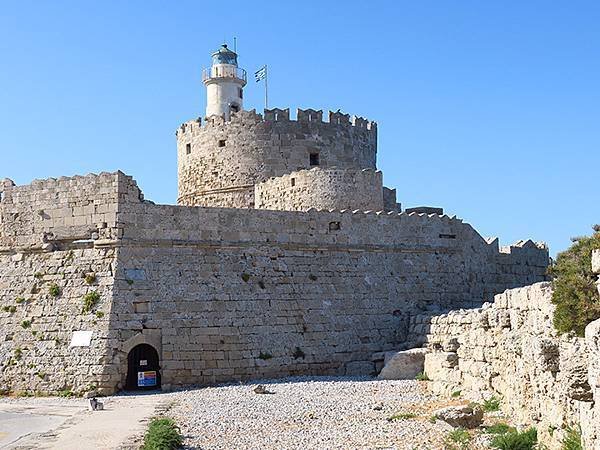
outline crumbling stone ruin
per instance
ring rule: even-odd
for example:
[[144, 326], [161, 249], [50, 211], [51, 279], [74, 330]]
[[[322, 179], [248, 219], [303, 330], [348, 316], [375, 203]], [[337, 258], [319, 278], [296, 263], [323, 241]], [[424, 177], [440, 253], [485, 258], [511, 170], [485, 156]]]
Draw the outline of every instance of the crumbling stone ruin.
[[237, 67], [237, 55], [224, 47], [213, 55], [213, 66], [204, 73], [208, 92], [207, 117], [182, 124], [177, 131], [179, 189], [178, 206], [158, 205], [145, 200], [135, 181], [121, 172], [40, 180], [19, 187], [6, 178], [0, 186], [0, 386], [3, 390], [54, 393], [61, 391], [111, 393], [121, 389], [149, 389], [301, 374], [370, 374], [376, 369], [372, 354], [401, 348], [417, 340], [414, 316], [433, 310], [441, 312], [462, 307], [477, 307], [507, 289], [544, 281], [549, 260], [547, 247], [529, 240], [501, 248], [497, 239], [484, 239], [468, 224], [435, 208], [418, 208], [403, 213], [394, 189], [385, 188], [376, 165], [377, 124], [336, 112], [323, 122], [322, 111], [299, 110], [294, 121], [287, 110], [244, 111], [242, 102], [245, 72]]
[[[431, 386], [435, 392], [449, 395], [459, 391], [473, 399], [494, 394], [502, 399], [502, 407], [518, 424], [536, 424], [540, 440], [552, 449], [560, 449], [567, 427], [581, 427], [584, 449], [600, 449], [600, 320], [590, 323], [585, 330], [585, 338], [558, 334], [552, 322], [555, 307], [552, 303], [552, 288], [550, 283], [542, 282], [525, 287], [508, 290], [495, 296], [494, 303], [485, 303], [480, 308], [455, 310], [442, 314], [420, 314], [411, 316], [409, 334], [419, 341], [411, 344], [425, 344], [429, 351], [425, 353], [424, 370], [432, 381]], [[594, 252], [593, 270], [600, 274], [600, 250]]]

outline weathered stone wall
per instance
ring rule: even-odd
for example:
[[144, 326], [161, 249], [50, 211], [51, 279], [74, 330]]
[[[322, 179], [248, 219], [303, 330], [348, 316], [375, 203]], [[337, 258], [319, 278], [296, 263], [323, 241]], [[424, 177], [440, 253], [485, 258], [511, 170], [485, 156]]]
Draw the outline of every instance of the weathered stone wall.
[[[118, 380], [106, 365], [110, 358], [109, 345], [111, 334], [109, 324], [113, 287], [113, 269], [116, 255], [114, 249], [75, 249], [59, 250], [47, 253], [40, 252], [8, 254], [0, 253], [0, 390], [37, 392], [44, 393], [62, 391], [86, 392], [104, 386], [113, 387]], [[89, 331], [93, 333], [90, 347], [69, 347], [73, 331]], [[98, 293], [98, 302], [88, 311], [83, 311], [85, 294]]]
[[262, 209], [297, 211], [306, 211], [312, 208], [319, 210], [343, 210], [380, 211], [384, 210], [382, 176], [381, 172], [370, 169], [357, 170], [353, 169], [332, 169], [312, 168], [269, 179], [255, 186], [255, 208]]
[[494, 394], [502, 399], [502, 408], [520, 424], [537, 426], [540, 439], [551, 448], [560, 448], [566, 427], [581, 425], [587, 449], [600, 449], [598, 426], [600, 415], [598, 380], [600, 353], [600, 321], [588, 325], [585, 339], [567, 335], [559, 336], [552, 325], [554, 307], [551, 302], [551, 284], [546, 282], [507, 291], [496, 296], [493, 304], [486, 303], [479, 309], [453, 311], [442, 315], [419, 315], [411, 318], [410, 332], [414, 336], [425, 336], [427, 345], [432, 350], [425, 357], [425, 369], [435, 391], [447, 394], [458, 391], [467, 396], [476, 399]]
[[[112, 356], [107, 350], [112, 346], [109, 322], [113, 291], [116, 250], [110, 246], [103, 247], [101, 243], [120, 238], [121, 230], [117, 220], [118, 203], [126, 200], [128, 191], [133, 193], [138, 204], [141, 200], [141, 193], [128, 190], [133, 181], [122, 173], [105, 174], [80, 177], [38, 180], [27, 186], [15, 186], [9, 179], [2, 182], [0, 206], [0, 384], [1, 390], [52, 392], [67, 390], [85, 391], [104, 386], [114, 386], [119, 374], [107, 365]], [[73, 331], [93, 331], [91, 347], [69, 347]], [[96, 297], [89, 309], [84, 311], [84, 296]]]
[[[580, 416], [580, 421], [582, 428], [582, 432], [587, 448], [595, 450], [600, 450], [600, 320], [596, 320], [588, 325], [585, 330], [585, 340], [587, 345], [588, 359], [589, 364], [588, 369], [588, 383], [590, 386], [593, 394], [594, 406], [591, 410], [583, 410]], [[594, 250], [592, 254], [592, 269], [596, 274], [600, 275], [600, 250]], [[600, 294], [600, 276], [597, 282], [597, 287]]]
[[297, 170], [310, 168], [310, 154], [318, 154], [318, 165], [325, 168], [332, 167], [362, 169], [376, 167], [377, 132], [376, 123], [339, 113], [329, 112], [329, 122], [322, 122], [322, 111], [298, 110], [297, 120], [289, 120], [289, 110], [272, 109], [266, 110], [264, 118], [254, 111], [243, 111], [233, 114], [229, 122], [219, 117], [211, 117], [202, 125], [200, 119], [183, 123], [177, 131], [178, 175], [178, 204], [192, 206], [211, 206], [249, 208], [254, 208], [254, 185], [271, 177], [277, 177]]
[[[119, 237], [116, 215], [118, 202], [127, 194], [127, 187], [133, 180], [121, 172], [96, 175], [54, 178], [33, 181], [30, 185], [16, 186], [10, 179], [3, 180], [0, 184], [0, 249], [37, 248], [41, 249], [43, 244], [45, 249], [52, 245], [75, 240], [98, 239], [113, 239]], [[142, 193], [138, 191], [136, 201], [143, 199]]]
[[[0, 385], [16, 390], [32, 384], [38, 371], [43, 372], [45, 383], [39, 390], [89, 389], [92, 384], [107, 391], [121, 387], [125, 381], [128, 351], [139, 343], [149, 343], [159, 352], [163, 384], [169, 386], [292, 374], [329, 373], [367, 373], [373, 369], [372, 353], [396, 348], [407, 340], [409, 313], [419, 310], [474, 305], [504, 289], [543, 280], [548, 259], [547, 250], [528, 241], [500, 252], [497, 241], [484, 241], [471, 226], [458, 219], [440, 215], [348, 212], [298, 212], [153, 205], [145, 201], [133, 179], [119, 173], [37, 183], [42, 194], [30, 186], [4, 188], [0, 210], [1, 224], [0, 302], [10, 310], [0, 312], [2, 331]], [[74, 330], [94, 331], [91, 348], [69, 348], [65, 342]], [[82, 296], [96, 290], [101, 297], [91, 313], [82, 313]], [[62, 344], [46, 359], [43, 352], [56, 335]], [[17, 348], [25, 349], [21, 354], [22, 366], [7, 365]], [[44, 282], [37, 294], [27, 295], [36, 279]], [[48, 283], [57, 282], [61, 295], [51, 296]], [[92, 272], [98, 277], [90, 285], [84, 277]], [[81, 214], [85, 216], [84, 229], [74, 219]], [[31, 327], [21, 328], [22, 320], [32, 320]], [[24, 296], [28, 301], [16, 303], [16, 296]], [[61, 376], [56, 367], [68, 367]]]

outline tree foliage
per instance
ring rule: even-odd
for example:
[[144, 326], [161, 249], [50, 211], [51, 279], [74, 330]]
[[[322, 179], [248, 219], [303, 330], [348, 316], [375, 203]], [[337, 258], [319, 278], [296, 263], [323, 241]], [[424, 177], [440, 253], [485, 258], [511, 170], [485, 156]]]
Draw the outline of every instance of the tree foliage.
[[573, 243], [570, 248], [559, 254], [555, 262], [551, 267], [549, 272], [553, 279], [553, 292], [552, 301], [556, 306], [554, 317], [554, 326], [560, 333], [573, 332], [583, 337], [586, 325], [600, 317], [600, 297], [596, 284], [597, 277], [592, 271], [591, 265], [592, 253], [593, 249], [600, 249], [600, 226], [596, 225], [591, 236], [572, 238]]

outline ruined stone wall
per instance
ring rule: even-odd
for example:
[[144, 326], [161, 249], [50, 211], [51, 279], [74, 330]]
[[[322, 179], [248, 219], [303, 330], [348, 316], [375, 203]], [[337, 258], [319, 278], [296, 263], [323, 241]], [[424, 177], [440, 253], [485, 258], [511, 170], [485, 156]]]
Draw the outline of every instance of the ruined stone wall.
[[318, 165], [325, 168], [332, 167], [362, 169], [376, 167], [377, 131], [375, 123], [343, 114], [329, 112], [329, 122], [322, 121], [322, 111], [298, 110], [297, 120], [290, 120], [289, 110], [265, 110], [265, 117], [252, 111], [242, 111], [232, 115], [231, 120], [226, 122], [222, 118], [213, 116], [203, 123], [199, 120], [183, 123], [177, 132], [178, 172], [178, 204], [192, 206], [213, 206], [247, 208], [254, 208], [254, 185], [271, 177], [277, 177], [297, 170], [310, 168], [310, 154], [318, 154]]
[[462, 395], [476, 399], [493, 395], [501, 399], [502, 408], [519, 424], [536, 426], [541, 440], [552, 449], [559, 449], [567, 427], [581, 427], [587, 449], [600, 448], [599, 420], [600, 412], [598, 381], [600, 353], [600, 320], [587, 326], [585, 339], [567, 335], [559, 336], [552, 325], [554, 307], [551, 302], [552, 293], [551, 284], [546, 282], [507, 291], [496, 296], [492, 304], [488, 303], [477, 309], [452, 311], [442, 315], [417, 315], [411, 319], [410, 334], [414, 336], [425, 336], [427, 345], [433, 351], [425, 357], [425, 371], [431, 380], [434, 391], [449, 394], [460, 390]]
[[[409, 313], [418, 310], [472, 306], [502, 290], [543, 279], [548, 259], [547, 250], [527, 241], [501, 252], [496, 241], [484, 241], [471, 226], [458, 219], [440, 215], [349, 212], [297, 212], [155, 205], [144, 201], [139, 189], [131, 178], [120, 173], [40, 182], [33, 186], [4, 187], [1, 206], [0, 299], [0, 333], [1, 387], [17, 390], [30, 386], [43, 390], [72, 389], [82, 391], [96, 387], [108, 392], [122, 387], [126, 378], [128, 350], [143, 342], [154, 346], [160, 357], [164, 387], [293, 374], [320, 374], [369, 373], [373, 368], [372, 353], [396, 348], [407, 340]], [[90, 348], [69, 348], [67, 342], [74, 331], [94, 331]], [[84, 295], [96, 290], [100, 298], [90, 311], [83, 311]], [[62, 204], [63, 222], [53, 207]], [[53, 282], [59, 287], [56, 297], [49, 291]], [[76, 219], [81, 213], [85, 218], [84, 229]], [[14, 365], [15, 351], [22, 358]], [[85, 280], [91, 272], [97, 278]], [[24, 194], [18, 202], [16, 191]], [[38, 386], [36, 377], [45, 382]]]
[[269, 179], [255, 186], [255, 207], [259, 209], [298, 211], [306, 211], [312, 208], [319, 210], [345, 210], [380, 211], [384, 210], [382, 176], [381, 172], [370, 169], [355, 170], [351, 169], [330, 169], [312, 168], [314, 169], [297, 171], [283, 176]]

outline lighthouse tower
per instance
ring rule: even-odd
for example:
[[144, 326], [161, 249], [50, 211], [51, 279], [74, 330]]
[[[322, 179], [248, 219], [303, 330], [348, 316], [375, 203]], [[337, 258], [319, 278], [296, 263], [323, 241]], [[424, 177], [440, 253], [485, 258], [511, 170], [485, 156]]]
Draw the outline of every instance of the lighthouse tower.
[[216, 52], [212, 54], [212, 66], [203, 70], [202, 80], [207, 89], [207, 95], [206, 118], [215, 115], [224, 116], [225, 120], [229, 120], [232, 112], [236, 112], [243, 109], [243, 87], [247, 84], [246, 71], [238, 67], [237, 60], [237, 54], [229, 49], [225, 43]]

